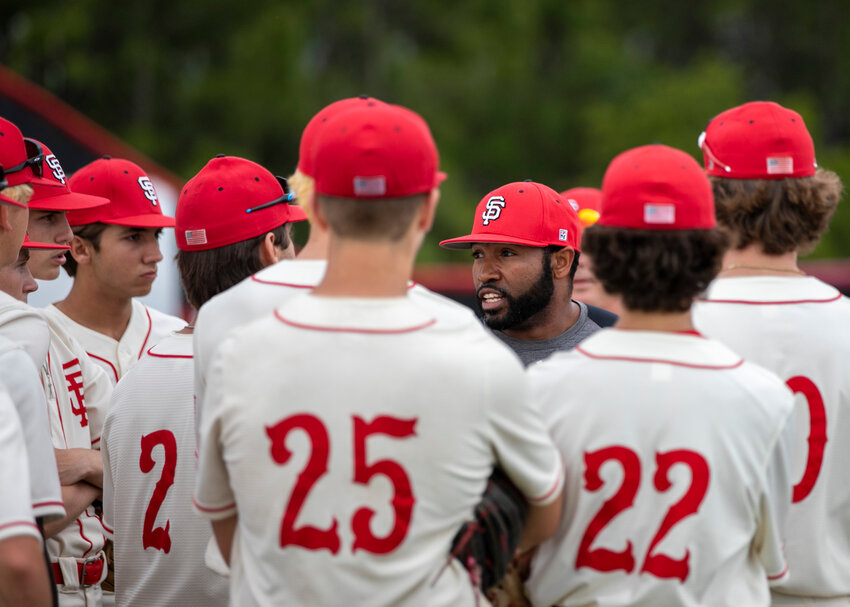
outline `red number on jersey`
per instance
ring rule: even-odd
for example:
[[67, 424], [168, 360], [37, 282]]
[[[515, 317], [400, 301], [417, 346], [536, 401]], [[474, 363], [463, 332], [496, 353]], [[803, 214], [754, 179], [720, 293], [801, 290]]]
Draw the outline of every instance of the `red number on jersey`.
[[[409, 477], [401, 465], [391, 460], [380, 460], [370, 465], [366, 463], [366, 441], [371, 435], [382, 434], [397, 438], [414, 437], [416, 420], [403, 420], [387, 416], [379, 416], [369, 423], [354, 415], [353, 419], [354, 457], [354, 483], [367, 484], [376, 475], [387, 476], [394, 488], [392, 503], [395, 514], [395, 522], [387, 537], [379, 538], [373, 535], [369, 524], [376, 511], [369, 508], [360, 508], [353, 515], [351, 525], [354, 535], [353, 551], [361, 549], [378, 554], [386, 554], [399, 546], [406, 536], [415, 503]], [[321, 530], [311, 526], [294, 527], [296, 519], [313, 486], [326, 471], [330, 450], [330, 440], [326, 427], [317, 417], [307, 414], [298, 414], [289, 417], [266, 429], [271, 444], [270, 448], [272, 459], [283, 466], [293, 454], [285, 445], [286, 436], [292, 429], [301, 428], [308, 434], [311, 444], [311, 455], [305, 468], [300, 474], [286, 508], [281, 525], [280, 546], [297, 545], [310, 550], [328, 549], [335, 555], [340, 549], [337, 520], [333, 519], [329, 529]]]
[[697, 453], [687, 450], [675, 450], [663, 453], [656, 453], [657, 470], [654, 479], [655, 488], [660, 492], [667, 492], [672, 486], [668, 474], [671, 468], [677, 464], [687, 465], [691, 472], [691, 484], [684, 496], [669, 509], [647, 551], [641, 572], [649, 573], [660, 578], [678, 578], [683, 583], [688, 576], [690, 551], [686, 548], [684, 557], [677, 560], [663, 554], [653, 554], [654, 549], [676, 523], [689, 516], [696, 513], [708, 489], [710, 474], [708, 465], [705, 459]]
[[165, 456], [161, 475], [155, 486], [153, 494], [146, 510], [142, 534], [143, 548], [155, 548], [166, 553], [170, 552], [171, 540], [169, 535], [170, 521], [166, 521], [165, 527], [154, 527], [156, 517], [169, 489], [174, 482], [177, 459], [177, 446], [175, 437], [171, 431], [163, 429], [141, 436], [141, 446], [140, 467], [142, 472], [146, 474], [152, 471], [154, 467], [154, 461], [152, 455], [155, 446], [162, 445]]
[[818, 388], [811, 379], [804, 376], [794, 376], [785, 383], [795, 393], [802, 393], [807, 401], [810, 424], [810, 429], [807, 441], [808, 445], [806, 464], [802, 479], [793, 488], [793, 503], [800, 502], [810, 494], [817, 480], [821, 470], [827, 438], [827, 421], [823, 398]]
[[620, 569], [630, 573], [634, 568], [635, 562], [632, 543], [628, 540], [625, 550], [617, 552], [604, 548], [591, 549], [592, 544], [597, 535], [616, 515], [632, 506], [640, 484], [641, 471], [639, 458], [633, 451], [625, 447], [613, 446], [584, 454], [585, 464], [585, 487], [588, 491], [595, 492], [602, 488], [603, 482], [599, 474], [602, 465], [608, 461], [618, 461], [625, 474], [620, 488], [610, 499], [606, 501], [590, 522], [582, 538], [576, 558], [576, 568], [587, 567], [601, 571], [612, 571]]
[[369, 423], [354, 415], [354, 483], [367, 485], [373, 476], [384, 475], [390, 480], [394, 489], [392, 503], [395, 514], [395, 521], [392, 529], [386, 537], [378, 538], [371, 533], [370, 522], [376, 511], [364, 507], [355, 512], [352, 521], [352, 530], [354, 534], [353, 552], [359, 548], [377, 554], [386, 554], [397, 548], [405, 538], [412, 516], [413, 506], [415, 502], [409, 478], [403, 468], [397, 463], [390, 460], [380, 460], [371, 465], [366, 463], [366, 441], [371, 435], [382, 434], [397, 438], [404, 438], [415, 435], [416, 420], [401, 420], [387, 416], [379, 416]]
[[318, 479], [327, 472], [327, 466], [330, 450], [330, 441], [326, 428], [318, 418], [309, 414], [298, 414], [287, 418], [265, 430], [271, 442], [271, 457], [278, 464], [285, 465], [293, 454], [286, 446], [286, 437], [293, 429], [300, 428], [309, 436], [311, 445], [311, 452], [306, 467], [299, 475], [283, 517], [280, 532], [280, 546], [296, 545], [312, 550], [327, 549], [335, 555], [340, 550], [340, 542], [337, 530], [338, 524], [336, 519], [332, 519], [330, 528], [324, 530], [308, 525], [295, 529], [295, 522], [309, 492]]
[[[638, 455], [628, 447], [612, 446], [584, 454], [585, 464], [585, 488], [592, 492], [598, 491], [604, 484], [599, 474], [602, 465], [608, 461], [618, 461], [623, 470], [623, 480], [615, 495], [606, 501], [590, 522], [583, 536], [576, 558], [576, 568], [586, 567], [606, 572], [622, 569], [628, 573], [633, 571], [635, 564], [632, 541], [627, 540], [626, 548], [621, 553], [603, 548], [590, 549], [594, 539], [615, 516], [632, 506], [640, 485], [641, 467]], [[653, 553], [655, 548], [678, 522], [698, 511], [699, 506], [707, 493], [710, 475], [708, 464], [702, 456], [690, 450], [676, 450], [656, 454], [657, 469], [654, 478], [654, 485], [659, 492], [665, 492], [672, 487], [668, 474], [671, 468], [678, 463], [687, 465], [691, 471], [691, 484], [683, 497], [668, 510], [646, 553], [640, 573], [647, 573], [660, 578], [677, 578], [684, 582], [689, 574], [689, 549], [682, 559], [674, 559], [666, 555]]]

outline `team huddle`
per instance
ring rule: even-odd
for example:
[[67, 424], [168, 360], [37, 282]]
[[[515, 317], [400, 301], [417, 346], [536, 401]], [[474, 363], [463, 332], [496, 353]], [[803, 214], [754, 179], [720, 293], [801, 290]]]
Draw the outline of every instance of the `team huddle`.
[[[750, 102], [714, 116], [698, 140], [703, 167], [684, 151], [657, 144], [626, 150], [607, 166], [601, 189], [578, 187], [561, 193], [533, 180], [508, 183], [481, 197], [469, 234], [442, 240], [440, 247], [471, 252], [475, 311], [411, 281], [414, 261], [439, 209], [442, 174], [436, 145], [426, 122], [412, 110], [365, 96], [337, 101], [317, 112], [302, 132], [297, 169], [287, 180], [244, 158], [216, 155], [180, 191], [174, 218], [164, 214], [150, 178], [129, 160], [102, 157], [68, 176], [48, 147], [0, 117], [0, 483], [0, 606], [471, 606], [735, 606], [850, 605], [850, 449], [839, 437], [850, 432], [850, 302], [837, 289], [799, 270], [798, 255], [810, 251], [827, 228], [843, 192], [839, 176], [817, 166], [812, 139], [800, 115], [773, 102]], [[187, 302], [198, 312], [190, 324], [138, 302], [156, 280], [160, 238], [172, 237], [178, 242], [177, 266]], [[55, 280], [63, 269], [74, 279], [66, 298], [40, 310], [25, 303], [37, 280]], [[308, 221], [310, 237], [296, 255], [290, 224]]]

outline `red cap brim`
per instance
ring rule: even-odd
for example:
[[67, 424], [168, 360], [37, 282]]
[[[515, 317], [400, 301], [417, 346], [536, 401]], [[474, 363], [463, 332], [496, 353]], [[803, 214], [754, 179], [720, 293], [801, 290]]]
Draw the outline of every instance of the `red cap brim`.
[[447, 249], [458, 250], [468, 249], [477, 243], [491, 243], [512, 244], [536, 247], [545, 247], [549, 244], [505, 235], [481, 233], [483, 234], [473, 234], [446, 240], [440, 242], [439, 246]]
[[1, 194], [0, 195], [0, 203], [3, 203], [15, 206], [21, 208], [28, 208], [27, 205], [19, 202]]
[[296, 205], [289, 205], [289, 217], [288, 222], [298, 222], [307, 220], [308, 218], [306, 214], [303, 209]]
[[[81, 210], [95, 207], [107, 204], [111, 201], [107, 198], [78, 193], [71, 192], [52, 196], [41, 197], [29, 200], [29, 208], [33, 210], [62, 211]], [[43, 189], [40, 193], [44, 193]]]
[[141, 228], [173, 228], [175, 225], [175, 218], [157, 214], [144, 214], [140, 215], [116, 218], [106, 218], [99, 220], [107, 224], [118, 225]]
[[52, 244], [40, 242], [33, 241], [29, 239], [28, 235], [25, 235], [25, 238], [22, 244], [22, 248], [31, 249], [45, 249], [66, 250], [70, 250], [70, 246], [66, 245]]

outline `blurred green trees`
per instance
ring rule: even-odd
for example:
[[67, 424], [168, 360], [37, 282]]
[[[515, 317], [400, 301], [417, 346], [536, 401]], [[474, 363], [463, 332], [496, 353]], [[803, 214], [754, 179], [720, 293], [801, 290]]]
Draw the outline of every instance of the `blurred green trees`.
[[[72, 3], [46, 0], [40, 3], [4, 6], [5, 28], [0, 41], [0, 61], [37, 82], [186, 179], [216, 153], [242, 154], [284, 175], [295, 167], [301, 129], [316, 111], [335, 99], [366, 93], [416, 109], [429, 121], [441, 151], [443, 169], [449, 172], [431, 242], [422, 249], [421, 261], [465, 259], [435, 247], [435, 241], [469, 231], [474, 205], [489, 190], [509, 181], [532, 178], [560, 190], [579, 185], [598, 186], [608, 161], [625, 148], [652, 142], [667, 143], [697, 155], [696, 139], [708, 120], [723, 109], [753, 99], [773, 99], [801, 112], [813, 134], [820, 164], [850, 180], [850, 25], [843, 0], [807, 4], [761, 0], [646, 0], [639, 2], [608, 0], [383, 0], [288, 2], [260, 0], [245, 5], [221, 0], [81, 0]], [[815, 256], [850, 257], [850, 214], [845, 203]]]

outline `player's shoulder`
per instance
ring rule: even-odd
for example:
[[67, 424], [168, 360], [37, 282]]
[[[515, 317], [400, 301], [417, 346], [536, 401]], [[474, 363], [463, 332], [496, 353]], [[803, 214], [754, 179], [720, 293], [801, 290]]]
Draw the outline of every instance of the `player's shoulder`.
[[179, 330], [186, 326], [187, 322], [178, 316], [165, 313], [146, 305], [139, 301], [134, 299], [133, 301], [134, 312], [138, 314], [141, 318], [149, 317], [152, 325], [162, 330], [171, 331]]

